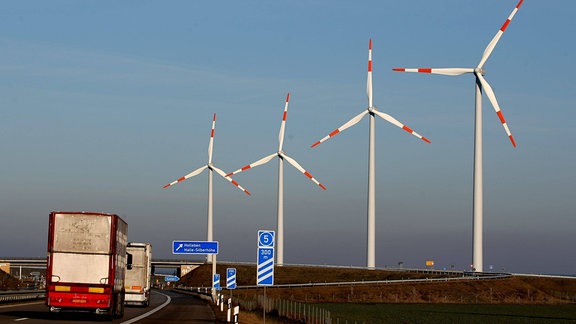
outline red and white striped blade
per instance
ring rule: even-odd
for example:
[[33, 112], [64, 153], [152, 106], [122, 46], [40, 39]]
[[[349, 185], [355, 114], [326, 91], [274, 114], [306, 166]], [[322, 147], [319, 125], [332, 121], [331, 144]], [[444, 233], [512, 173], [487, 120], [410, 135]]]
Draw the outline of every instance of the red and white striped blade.
[[204, 165], [204, 166], [199, 168], [184, 176], [164, 186], [163, 188], [166, 188], [171, 186], [175, 184], [183, 181], [189, 178], [199, 174], [208, 167], [208, 165]]
[[222, 170], [214, 166], [212, 166], [210, 167], [214, 170], [221, 176], [232, 184], [234, 185], [248, 195], [251, 195], [249, 191], [248, 191], [244, 188], [237, 182], [231, 178], [226, 176], [226, 173]]
[[281, 125], [279, 135], [279, 146], [278, 151], [282, 151], [283, 143], [284, 139], [285, 127], [287, 116], [287, 111], [290, 97], [290, 93], [288, 93], [286, 97], [285, 106]]
[[364, 111], [354, 117], [343, 125], [336, 129], [320, 140], [315, 143], [311, 146], [312, 148], [318, 145], [332, 137], [336, 135], [342, 131], [354, 125], [360, 121], [365, 115], [369, 113], [368, 109]]
[[516, 143], [511, 133], [500, 108], [492, 88], [485, 79], [480, 73], [475, 73], [480, 82], [487, 96], [498, 116], [511, 142], [514, 147], [516, 147]]
[[482, 68], [494, 49], [498, 42], [510, 23], [513, 18], [519, 9], [523, 2], [523, 0], [520, 0], [507, 19], [502, 26], [498, 31], [486, 48], [478, 65], [478, 68]]
[[372, 85], [372, 39], [370, 39], [369, 44], [368, 66], [367, 81], [367, 89], [368, 103], [368, 107], [372, 107], [373, 106]]
[[210, 138], [208, 149], [208, 163], [210, 164], [212, 161], [213, 144], [214, 140], [215, 128], [216, 117], [216, 113], [214, 113]]
[[295, 160], [284, 153], [279, 153], [280, 157], [285, 159], [287, 161], [306, 176], [312, 181], [322, 188], [324, 190], [326, 190], [326, 187], [317, 180], [308, 172]]
[[393, 71], [398, 72], [414, 72], [419, 73], [438, 74], [443, 75], [456, 76], [468, 73], [474, 73], [474, 68], [393, 68]]
[[428, 143], [432, 142], [425, 137], [424, 137], [419, 134], [403, 124], [393, 117], [385, 113], [378, 111], [375, 109], [373, 109], [373, 112], [380, 117], [404, 130]]
[[232, 172], [225, 175], [227, 177], [234, 175], [249, 169], [266, 163], [273, 159], [274, 157], [278, 156], [279, 153], [274, 153], [272, 154], [267, 156], [257, 161], [247, 165], [237, 170]]

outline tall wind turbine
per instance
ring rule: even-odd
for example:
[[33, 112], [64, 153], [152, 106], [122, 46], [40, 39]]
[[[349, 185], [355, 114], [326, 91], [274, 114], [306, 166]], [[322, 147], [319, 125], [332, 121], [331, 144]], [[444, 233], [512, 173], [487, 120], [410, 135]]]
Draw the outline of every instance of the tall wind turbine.
[[290, 97], [290, 93], [288, 93], [286, 97], [285, 105], [279, 135], [279, 144], [278, 151], [274, 153], [264, 157], [257, 161], [247, 165], [237, 170], [226, 175], [227, 177], [266, 163], [272, 160], [273, 158], [278, 157], [278, 194], [277, 217], [276, 249], [277, 255], [277, 263], [279, 266], [283, 265], [284, 243], [284, 228], [283, 185], [283, 161], [285, 160], [319, 186], [326, 191], [326, 187], [317, 180], [308, 172], [295, 160], [287, 155], [283, 149], [284, 137], [288, 106]]
[[522, 4], [524, 0], [520, 0], [507, 19], [487, 46], [478, 65], [474, 68], [394, 68], [393, 70], [399, 72], [414, 72], [455, 76], [470, 73], [475, 75], [475, 130], [474, 153], [473, 208], [473, 256], [472, 267], [474, 271], [483, 272], [483, 175], [482, 156], [483, 152], [482, 145], [482, 92], [484, 90], [513, 146], [516, 147], [516, 143], [504, 118], [503, 114], [497, 101], [493, 90], [484, 77], [485, 74], [484, 65], [511, 21]]
[[209, 169], [208, 186], [208, 212], [207, 219], [208, 217], [207, 234], [207, 241], [213, 241], [213, 171], [215, 171], [222, 177], [250, 196], [250, 192], [245, 189], [230, 177], [226, 177], [226, 173], [214, 165], [212, 161], [213, 146], [215, 130], [216, 114], [214, 114], [208, 149], [208, 163], [205, 165], [172, 182], [164, 186], [163, 188], [167, 188], [175, 184], [197, 175], [206, 169]]
[[367, 268], [375, 268], [375, 207], [376, 203], [375, 188], [375, 116], [378, 116], [394, 125], [399, 127], [411, 134], [429, 143], [428, 139], [420, 135], [391, 116], [378, 110], [373, 104], [372, 91], [372, 40], [370, 39], [369, 43], [368, 68], [367, 85], [368, 107], [362, 112], [311, 146], [314, 147], [325, 141], [346, 129], [358, 123], [365, 115], [369, 115], [369, 160], [368, 183], [368, 196], [367, 235]]

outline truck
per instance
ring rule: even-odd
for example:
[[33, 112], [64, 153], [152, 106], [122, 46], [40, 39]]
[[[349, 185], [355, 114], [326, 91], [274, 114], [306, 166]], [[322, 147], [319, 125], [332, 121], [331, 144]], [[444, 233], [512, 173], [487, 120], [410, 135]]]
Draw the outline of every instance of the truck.
[[152, 270], [152, 245], [149, 243], [143, 243], [129, 242], [127, 246], [127, 257], [128, 263], [125, 284], [125, 305], [136, 305], [148, 307], [150, 302], [150, 293]]
[[51, 312], [68, 311], [88, 311], [98, 314], [104, 314], [110, 318], [121, 318], [124, 313], [124, 290], [127, 261], [126, 249], [128, 224], [117, 215], [97, 212], [50, 212], [49, 218], [47, 262], [46, 295], [45, 302]]

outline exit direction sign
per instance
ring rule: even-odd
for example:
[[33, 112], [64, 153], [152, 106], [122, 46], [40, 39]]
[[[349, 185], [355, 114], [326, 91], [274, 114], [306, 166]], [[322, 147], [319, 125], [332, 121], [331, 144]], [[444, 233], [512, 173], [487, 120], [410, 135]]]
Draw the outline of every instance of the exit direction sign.
[[229, 289], [236, 289], [236, 268], [227, 268], [227, 277], [226, 284], [227, 284], [226, 288]]
[[172, 253], [175, 254], [218, 254], [218, 241], [173, 241], [172, 248], [173, 246]]
[[179, 280], [180, 278], [176, 276], [170, 275], [169, 276], [165, 276], [164, 279], [167, 282], [175, 282]]
[[258, 233], [258, 245], [257, 268], [257, 286], [270, 286], [274, 284], [274, 231], [269, 231], [259, 230]]

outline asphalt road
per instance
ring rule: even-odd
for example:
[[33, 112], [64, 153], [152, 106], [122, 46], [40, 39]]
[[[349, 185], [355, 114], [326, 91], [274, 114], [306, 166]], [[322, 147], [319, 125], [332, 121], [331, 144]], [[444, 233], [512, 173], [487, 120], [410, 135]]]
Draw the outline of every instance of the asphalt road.
[[123, 318], [109, 321], [103, 316], [85, 313], [64, 312], [60, 313], [50, 313], [45, 305], [43, 301], [28, 303], [0, 305], [0, 324], [7, 323], [41, 324], [52, 323], [65, 323], [69, 324], [102, 322], [124, 324], [136, 323], [140, 324], [163, 323], [177, 323], [182, 324], [195, 323], [214, 323], [215, 319], [214, 314], [207, 302], [195, 297], [170, 291], [153, 291], [151, 297], [151, 304], [148, 308], [130, 306], [125, 308], [125, 314]]

